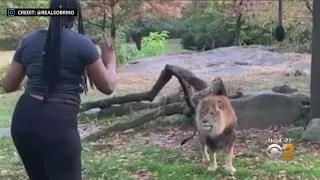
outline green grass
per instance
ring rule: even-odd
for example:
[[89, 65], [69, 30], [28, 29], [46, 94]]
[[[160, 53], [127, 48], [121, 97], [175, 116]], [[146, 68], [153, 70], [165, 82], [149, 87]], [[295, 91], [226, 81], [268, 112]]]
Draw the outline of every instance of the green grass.
[[183, 49], [180, 43], [181, 39], [169, 39], [166, 44], [164, 50], [163, 54], [165, 55], [170, 54], [177, 53], [186, 52], [190, 52], [190, 50], [187, 50]]
[[[121, 148], [112, 150], [93, 151], [91, 144], [85, 143], [83, 146], [83, 173], [84, 179], [100, 180], [128, 180], [135, 179], [135, 176], [144, 174], [153, 180], [205, 180], [230, 178], [230, 174], [222, 168], [224, 161], [224, 156], [220, 156], [221, 153], [218, 154], [218, 169], [214, 173], [206, 171], [206, 165], [200, 163], [199, 154], [185, 155], [183, 151], [166, 149], [158, 146], [142, 144], [128, 144]], [[300, 163], [294, 160], [290, 162], [277, 162], [259, 158], [237, 157], [234, 161], [234, 165], [237, 169], [235, 176], [239, 180], [266, 179], [298, 179], [298, 177], [305, 179], [315, 179], [315, 177], [320, 177], [320, 158], [304, 155], [303, 159]], [[16, 179], [25, 175], [22, 164], [19, 159], [10, 137], [0, 138], [0, 179]]]
[[16, 151], [12, 141], [11, 138], [7, 137], [0, 137], [0, 179], [6, 180], [16, 180], [24, 172], [20, 171], [23, 169], [22, 164]]
[[15, 105], [22, 92], [19, 91], [17, 92], [6, 94], [0, 94], [0, 99], [1, 97], [0, 104], [0, 128], [5, 127], [9, 127], [11, 122], [11, 118], [14, 110]]
[[[150, 179], [172, 180], [173, 179], [181, 180], [188, 179], [212, 179], [212, 173], [206, 171], [204, 166], [200, 164], [196, 157], [190, 157], [183, 155], [182, 151], [170, 150], [158, 146], [146, 145], [134, 145], [132, 146], [128, 146], [117, 152], [113, 153], [107, 157], [96, 162], [90, 158], [90, 162], [86, 162], [87, 166], [84, 172], [86, 176], [94, 179], [99, 178], [106, 179], [108, 178], [113, 180], [120, 179], [129, 179], [139, 171], [146, 170], [150, 173]], [[250, 172], [246, 171], [242, 164], [244, 162], [240, 161], [235, 165], [238, 165], [240, 172], [238, 177], [250, 177]], [[216, 173], [227, 174], [222, 168]], [[105, 177], [100, 175], [105, 174]], [[100, 168], [101, 172], [98, 172]]]

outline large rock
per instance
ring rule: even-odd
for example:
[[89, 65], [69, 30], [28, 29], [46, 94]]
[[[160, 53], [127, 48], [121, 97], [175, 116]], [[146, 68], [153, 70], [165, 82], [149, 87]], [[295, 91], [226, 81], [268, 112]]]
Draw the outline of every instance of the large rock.
[[97, 118], [99, 113], [101, 110], [100, 108], [95, 108], [91, 109], [82, 113], [87, 116], [88, 116], [88, 117], [93, 119]]
[[233, 106], [238, 117], [238, 129], [258, 128], [262, 129], [267, 128], [274, 125], [285, 125], [294, 124], [295, 122], [304, 120], [305, 116], [301, 113], [305, 103], [310, 102], [310, 98], [306, 95], [302, 94], [282, 94], [271, 91], [263, 91], [259, 92], [244, 93], [244, 96], [238, 99], [231, 100]]
[[315, 118], [317, 119], [312, 119], [309, 124], [304, 133], [303, 134], [303, 138], [304, 140], [315, 141], [320, 141], [320, 118]]
[[275, 86], [272, 88], [271, 89], [273, 92], [287, 94], [292, 94], [297, 92], [299, 91], [295, 88], [293, 88], [287, 85], [283, 85], [279, 86]]
[[284, 137], [289, 138], [295, 139], [296, 140], [300, 140], [303, 135], [304, 131], [304, 128], [302, 127], [296, 127], [288, 129], [284, 132], [283, 136], [284, 134]]

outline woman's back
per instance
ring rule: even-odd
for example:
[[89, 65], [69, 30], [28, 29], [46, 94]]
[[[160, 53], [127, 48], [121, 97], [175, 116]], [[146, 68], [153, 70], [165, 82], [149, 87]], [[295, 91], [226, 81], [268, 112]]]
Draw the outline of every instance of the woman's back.
[[[97, 49], [90, 39], [83, 35], [69, 29], [63, 29], [61, 35], [61, 41], [60, 80], [55, 86], [52, 92], [48, 95], [50, 98], [54, 98], [70, 100], [80, 103], [80, 93], [83, 89], [80, 85], [84, 68], [99, 59], [99, 54]], [[27, 93], [33, 94], [41, 96], [45, 96], [47, 91], [47, 87], [42, 77], [43, 52], [48, 30], [41, 29], [33, 32], [24, 38], [15, 55], [15, 59], [26, 67], [26, 74], [28, 78], [26, 90]]]

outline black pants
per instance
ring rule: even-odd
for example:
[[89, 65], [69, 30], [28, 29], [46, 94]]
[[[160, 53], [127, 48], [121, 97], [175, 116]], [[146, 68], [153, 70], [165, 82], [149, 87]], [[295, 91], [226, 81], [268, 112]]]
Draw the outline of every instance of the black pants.
[[27, 94], [23, 94], [20, 98], [15, 108], [12, 120], [11, 133], [16, 148], [22, 160], [30, 180], [81, 180], [81, 142], [77, 127], [77, 114], [79, 110], [79, 107], [72, 105], [59, 103], [47, 102], [46, 104], [42, 101], [34, 98]]

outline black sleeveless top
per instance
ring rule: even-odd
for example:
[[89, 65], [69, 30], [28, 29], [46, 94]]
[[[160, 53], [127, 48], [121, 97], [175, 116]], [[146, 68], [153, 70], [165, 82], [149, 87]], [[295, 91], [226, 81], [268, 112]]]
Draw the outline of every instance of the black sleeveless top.
[[[81, 76], [85, 67], [91, 64], [100, 58], [99, 52], [96, 47], [90, 39], [84, 35], [69, 29], [64, 29], [61, 34], [61, 77], [59, 83], [55, 86], [54, 91], [49, 94], [48, 98], [56, 98], [74, 101], [81, 104], [80, 93], [82, 89], [80, 85], [81, 81]], [[43, 58], [43, 54], [47, 31], [43, 29], [35, 31], [24, 37], [15, 52], [13, 60], [24, 65], [26, 69], [26, 75], [28, 79], [25, 92], [41, 96], [45, 96], [46, 94], [47, 87], [42, 80], [41, 73], [41, 69]]]

